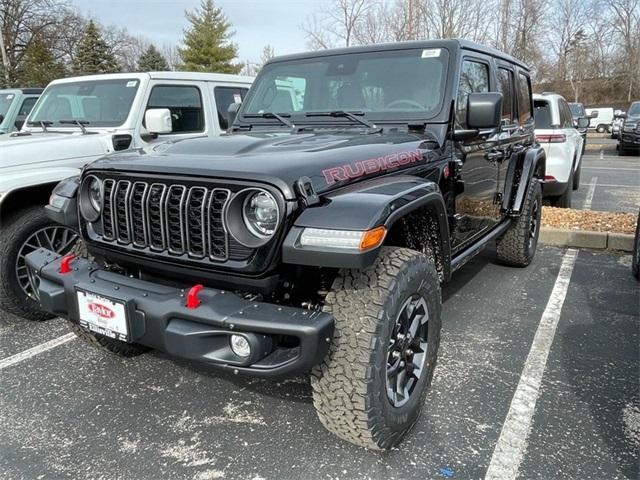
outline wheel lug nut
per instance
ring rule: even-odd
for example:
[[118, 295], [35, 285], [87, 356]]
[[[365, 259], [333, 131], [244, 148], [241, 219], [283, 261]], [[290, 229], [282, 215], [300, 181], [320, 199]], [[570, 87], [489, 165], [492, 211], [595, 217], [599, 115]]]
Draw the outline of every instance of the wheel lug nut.
[[404, 367], [405, 366], [405, 362], [403, 361], [400, 362], [400, 367]]
[[399, 351], [394, 351], [392, 354], [393, 357], [395, 358], [399, 358], [401, 354], [400, 353]]
[[414, 352], [410, 349], [407, 349], [406, 353], [408, 354], [406, 355], [413, 355]]
[[397, 339], [401, 340], [405, 338], [405, 335], [401, 333], [398, 333], [397, 335]]

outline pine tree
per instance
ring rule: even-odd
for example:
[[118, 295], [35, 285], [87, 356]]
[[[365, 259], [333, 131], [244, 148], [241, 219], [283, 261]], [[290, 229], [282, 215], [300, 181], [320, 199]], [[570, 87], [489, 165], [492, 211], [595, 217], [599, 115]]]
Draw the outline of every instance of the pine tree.
[[220, 8], [216, 8], [212, 0], [201, 0], [200, 8], [192, 12], [185, 12], [186, 17], [191, 25], [184, 33], [184, 47], [178, 50], [182, 61], [181, 70], [238, 74], [242, 68], [242, 64], [235, 64], [231, 62], [237, 57], [237, 47], [229, 41], [234, 32], [230, 31], [231, 26]]
[[166, 60], [153, 44], [151, 44], [140, 57], [138, 60], [138, 71], [144, 72], [149, 71], [165, 71], [170, 70]]
[[44, 87], [53, 80], [64, 77], [66, 72], [63, 64], [57, 60], [46, 42], [40, 39], [34, 39], [30, 43], [26, 50], [20, 69], [19, 76], [19, 82], [20, 86], [29, 87]]
[[86, 28], [83, 36], [76, 48], [75, 55], [73, 62], [73, 72], [77, 75], [107, 73], [111, 73], [120, 71], [118, 63], [109, 46], [102, 37], [97, 27], [93, 21], [89, 21]]

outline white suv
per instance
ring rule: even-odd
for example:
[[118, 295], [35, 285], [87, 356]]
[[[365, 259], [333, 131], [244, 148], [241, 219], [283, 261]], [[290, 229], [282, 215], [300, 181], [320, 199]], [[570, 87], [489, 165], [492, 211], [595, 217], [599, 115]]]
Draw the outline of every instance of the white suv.
[[545, 197], [550, 199], [552, 205], [565, 208], [571, 207], [571, 195], [573, 191], [579, 188], [583, 145], [584, 140], [577, 127], [584, 128], [588, 123], [588, 118], [579, 118], [575, 125], [569, 106], [562, 96], [553, 93], [533, 94], [536, 139], [546, 152], [546, 172], [543, 193]]
[[129, 149], [162, 149], [167, 143], [189, 138], [219, 135], [227, 130], [227, 111], [230, 104], [241, 102], [253, 81], [252, 77], [210, 73], [172, 72], [152, 72], [148, 73], [125, 73], [68, 78], [54, 81], [43, 92], [20, 131], [0, 137], [0, 308], [23, 317], [38, 320], [46, 318], [36, 302], [24, 260], [25, 255], [39, 247], [46, 247], [60, 254], [66, 253], [76, 243], [77, 233], [53, 223], [45, 215], [43, 205], [47, 204], [53, 188], [62, 179], [79, 175], [83, 166], [107, 154]]

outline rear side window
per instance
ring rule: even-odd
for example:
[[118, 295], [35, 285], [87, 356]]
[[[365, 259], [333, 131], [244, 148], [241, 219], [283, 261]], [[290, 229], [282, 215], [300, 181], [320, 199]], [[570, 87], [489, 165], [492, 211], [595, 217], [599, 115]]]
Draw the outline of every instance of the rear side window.
[[221, 87], [219, 86], [214, 88], [214, 94], [220, 128], [225, 131], [228, 128], [227, 113], [229, 106], [233, 103], [241, 103], [243, 100], [248, 90], [247, 88], [227, 87]]
[[550, 104], [545, 100], [534, 100], [534, 111], [535, 129], [552, 129], [552, 120]]
[[502, 110], [502, 119], [508, 121], [510, 124], [515, 118], [513, 97], [514, 85], [513, 74], [510, 70], [502, 68], [498, 68], [498, 91], [502, 93], [503, 97]]
[[37, 100], [37, 97], [31, 97], [24, 99], [24, 100], [19, 110], [18, 115], [19, 116], [21, 116], [25, 117], [28, 115], [35, 104]]
[[178, 86], [160, 85], [153, 87], [151, 92], [147, 107], [147, 109], [154, 108], [168, 108], [171, 112], [173, 126], [172, 133], [194, 133], [204, 131], [204, 115], [200, 91], [196, 86]]
[[532, 117], [531, 106], [531, 89], [529, 77], [521, 73], [518, 76], [518, 101], [519, 123], [524, 124]]
[[462, 65], [457, 98], [457, 109], [456, 113], [457, 121], [462, 128], [466, 128], [467, 101], [470, 93], [489, 92], [489, 65], [478, 61], [465, 60]]

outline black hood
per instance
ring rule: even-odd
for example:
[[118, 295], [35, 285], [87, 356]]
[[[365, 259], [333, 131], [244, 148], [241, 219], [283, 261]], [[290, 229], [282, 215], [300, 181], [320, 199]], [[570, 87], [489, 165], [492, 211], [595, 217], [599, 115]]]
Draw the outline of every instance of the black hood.
[[258, 133], [230, 135], [213, 138], [195, 138], [162, 145], [151, 152], [142, 150], [108, 156], [94, 162], [87, 168], [142, 173], [152, 173], [234, 179], [244, 179], [269, 183], [279, 188], [288, 199], [295, 198], [294, 184], [302, 177], [308, 177], [317, 193], [322, 193], [334, 188], [366, 178], [389, 172], [409, 170], [429, 160], [438, 144], [421, 134], [396, 132], [369, 134], [353, 131], [345, 133]]

